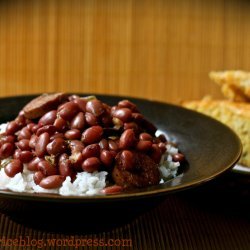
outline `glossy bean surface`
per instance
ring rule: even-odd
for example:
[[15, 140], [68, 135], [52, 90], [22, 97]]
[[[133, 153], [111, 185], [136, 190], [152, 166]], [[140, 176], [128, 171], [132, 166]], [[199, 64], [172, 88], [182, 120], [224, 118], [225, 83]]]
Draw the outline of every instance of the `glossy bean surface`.
[[112, 153], [110, 151], [106, 150], [102, 150], [100, 155], [100, 159], [103, 164], [107, 167], [111, 167], [113, 165], [114, 157]]
[[43, 161], [38, 162], [37, 166], [38, 170], [42, 171], [42, 172], [45, 176], [49, 176], [57, 174], [57, 170], [56, 166], [53, 165], [49, 162], [45, 160], [41, 160]]
[[77, 104], [73, 102], [69, 102], [65, 104], [64, 104], [62, 108], [58, 111], [58, 115], [62, 118], [67, 121], [69, 121], [79, 112], [79, 108]]
[[39, 124], [44, 125], [42, 126], [47, 125], [52, 125], [56, 119], [57, 117], [57, 110], [52, 110], [48, 112], [41, 117], [38, 123]]
[[59, 188], [62, 184], [65, 178], [63, 176], [57, 175], [51, 175], [53, 176], [49, 176], [44, 178], [40, 181], [39, 186], [40, 186], [45, 189], [52, 189]]
[[46, 153], [46, 148], [49, 142], [50, 138], [50, 137], [49, 133], [46, 132], [42, 134], [38, 137], [37, 142], [35, 148], [35, 150], [36, 156], [41, 157], [43, 157]]
[[10, 157], [14, 152], [15, 148], [13, 143], [12, 143], [7, 142], [3, 144], [0, 149], [0, 159], [4, 159]]
[[46, 149], [48, 153], [48, 154], [53, 155], [57, 155], [62, 153], [65, 152], [66, 149], [65, 140], [59, 137], [60, 138], [56, 138], [51, 142], [47, 144]]
[[32, 152], [31, 152], [27, 150], [23, 151], [21, 151], [18, 158], [22, 163], [27, 163], [31, 161], [33, 157], [33, 156]]
[[84, 128], [85, 124], [85, 117], [83, 112], [79, 112], [72, 120], [70, 125], [71, 129], [75, 129], [82, 130]]
[[42, 159], [38, 157], [36, 157], [32, 159], [27, 165], [27, 169], [31, 171], [37, 171], [38, 169], [38, 164], [41, 160], [42, 162]]
[[123, 150], [120, 156], [121, 162], [122, 162], [122, 166], [125, 170], [129, 171], [133, 169], [134, 167], [134, 156], [132, 152], [128, 150]]
[[136, 142], [135, 134], [133, 129], [129, 129], [125, 130], [122, 134], [120, 138], [119, 144], [119, 148], [122, 149], [128, 149], [134, 146]]
[[20, 160], [16, 159], [14, 159], [9, 162], [11, 163], [9, 163], [5, 166], [4, 170], [7, 176], [12, 177], [13, 177], [17, 174], [23, 171], [23, 165]]
[[86, 107], [86, 111], [93, 114], [94, 115], [98, 117], [99, 116], [105, 112], [104, 106], [103, 105], [101, 101], [96, 99], [92, 100], [91, 100], [87, 102]]
[[102, 139], [103, 129], [101, 126], [93, 126], [89, 128], [84, 131], [82, 135], [82, 139], [81, 139], [84, 144], [90, 144], [98, 142]]
[[130, 109], [126, 108], [119, 108], [121, 109], [117, 109], [116, 112], [115, 110], [113, 116], [119, 119], [123, 122], [129, 122], [131, 120], [132, 116], [132, 111]]
[[29, 150], [30, 148], [29, 144], [30, 140], [26, 139], [21, 139], [23, 140], [18, 141], [16, 144], [17, 147], [22, 150]]
[[102, 190], [102, 193], [107, 194], [114, 194], [121, 193], [123, 191], [123, 187], [118, 185], [115, 185], [107, 187]]
[[87, 172], [92, 173], [99, 170], [101, 164], [100, 160], [96, 157], [92, 157], [87, 159], [82, 163], [82, 169]]
[[99, 157], [100, 153], [100, 148], [99, 144], [92, 144], [87, 146], [83, 149], [82, 154], [84, 160], [91, 157]]
[[81, 138], [81, 134], [80, 130], [76, 129], [73, 129], [66, 131], [64, 135], [65, 137], [66, 138], [70, 140], [74, 140], [79, 139]]
[[40, 171], [36, 171], [33, 176], [33, 179], [36, 185], [40, 185], [38, 184], [43, 180], [41, 179], [45, 178], [45, 175]]

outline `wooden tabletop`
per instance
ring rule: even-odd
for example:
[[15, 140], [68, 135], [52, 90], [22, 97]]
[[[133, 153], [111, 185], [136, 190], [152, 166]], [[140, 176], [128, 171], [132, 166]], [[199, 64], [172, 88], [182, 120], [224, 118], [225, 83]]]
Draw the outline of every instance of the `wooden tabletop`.
[[[36, 249], [43, 247], [42, 249], [76, 249], [76, 247], [85, 246], [85, 249], [93, 249], [99, 244], [98, 249], [176, 249], [199, 250], [197, 249], [244, 250], [250, 250], [250, 220], [249, 211], [250, 207], [249, 176], [241, 175], [233, 173], [227, 173], [222, 176], [202, 186], [189, 190], [166, 196], [165, 200], [154, 208], [130, 220], [117, 225], [108, 227], [104, 230], [100, 229], [101, 225], [97, 226], [91, 234], [83, 225], [77, 232], [70, 231], [66, 232], [61, 228], [50, 230], [39, 229], [39, 225], [27, 226], [23, 223], [18, 223], [2, 213], [0, 217], [0, 238], [3, 249]], [[113, 245], [112, 247], [103, 246], [103, 243]], [[13, 244], [15, 239], [17, 245]]]

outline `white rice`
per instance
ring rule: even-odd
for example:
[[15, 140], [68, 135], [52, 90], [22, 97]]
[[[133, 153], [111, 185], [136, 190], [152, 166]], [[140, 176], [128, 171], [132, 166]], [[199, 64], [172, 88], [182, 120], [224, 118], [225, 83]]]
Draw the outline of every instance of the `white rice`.
[[[18, 173], [12, 178], [8, 177], [5, 173], [3, 166], [0, 171], [0, 190], [6, 190], [6, 189], [17, 192], [42, 193], [54, 193], [59, 194], [65, 196], [70, 196], [74, 195], [79, 196], [89, 196], [99, 194], [101, 194], [101, 192], [106, 185], [106, 177], [108, 173], [104, 171], [91, 173], [83, 172], [77, 173], [76, 178], [72, 184], [71, 178], [67, 177], [60, 188], [54, 189], [45, 189], [34, 183], [33, 178], [33, 172], [28, 170], [26, 164], [24, 164], [24, 169], [22, 173]], [[160, 184], [172, 178], [176, 177], [178, 168], [181, 164], [178, 162], [173, 162], [172, 155], [178, 153], [178, 149], [172, 145], [168, 144], [166, 148], [166, 153], [162, 157], [159, 168], [160, 173], [161, 177]], [[0, 124], [0, 133], [4, 132], [7, 124]], [[2, 166], [11, 159], [6, 159], [1, 161]]]
[[25, 163], [24, 165], [24, 169], [23, 173], [18, 173], [12, 178], [8, 177], [5, 172], [3, 167], [0, 171], [0, 190], [6, 189], [17, 192], [42, 193], [55, 193], [66, 196], [73, 195], [83, 196], [84, 195], [92, 195], [99, 194], [106, 185], [106, 176], [108, 173], [104, 171], [91, 173], [84, 172], [78, 173], [74, 182], [72, 184], [69, 176], [63, 183], [62, 187], [55, 189], [45, 189], [34, 183], [33, 178], [33, 172], [27, 170]]

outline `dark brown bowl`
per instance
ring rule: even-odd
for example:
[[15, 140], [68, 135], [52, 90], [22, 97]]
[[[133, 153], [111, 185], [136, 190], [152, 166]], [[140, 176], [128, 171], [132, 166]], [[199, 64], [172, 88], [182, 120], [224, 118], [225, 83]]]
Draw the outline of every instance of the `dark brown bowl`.
[[[196, 186], [204, 183], [218, 176], [235, 165], [240, 157], [242, 148], [240, 140], [232, 130], [219, 122], [206, 116], [196, 112], [188, 110], [178, 106], [136, 98], [101, 95], [95, 95], [101, 100], [112, 105], [125, 98], [130, 100], [135, 103], [144, 115], [157, 126], [159, 130], [167, 134], [168, 138], [178, 144], [178, 148], [185, 154], [188, 165], [182, 169], [177, 177], [165, 183], [148, 188], [126, 193], [112, 195], [83, 197], [75, 196], [61, 196], [53, 194], [40, 194], [20, 193], [9, 191], [0, 191], [0, 209], [18, 220], [37, 223], [41, 225], [53, 224], [59, 226], [61, 221], [61, 226], [74, 221], [81, 221], [81, 227], [86, 228], [84, 225], [91, 225], [102, 220], [106, 223], [117, 221], [121, 218], [126, 219], [131, 215], [135, 215], [143, 211], [150, 209], [157, 202], [165, 198], [167, 194]], [[26, 103], [36, 95], [30, 95], [28, 96], [19, 96], [4, 98], [0, 98], [0, 123], [6, 122], [14, 118]], [[117, 217], [115, 215], [117, 211], [119, 211]]]

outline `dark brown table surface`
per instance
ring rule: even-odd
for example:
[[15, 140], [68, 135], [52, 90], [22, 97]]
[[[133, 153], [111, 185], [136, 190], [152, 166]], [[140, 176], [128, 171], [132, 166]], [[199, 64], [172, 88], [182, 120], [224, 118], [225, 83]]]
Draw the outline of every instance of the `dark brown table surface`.
[[[84, 229], [80, 232], [74, 232], [61, 233], [56, 231], [44, 230], [37, 228], [32, 228], [14, 221], [4, 214], [0, 214], [0, 236], [1, 244], [0, 249], [82, 249], [82, 247], [76, 248], [75, 244], [82, 243], [88, 245], [85, 249], [197, 249], [223, 249], [227, 250], [234, 249], [246, 250], [250, 249], [250, 176], [230, 172], [204, 185], [188, 190], [166, 196], [165, 200], [155, 208], [121, 225], [101, 231], [97, 228], [95, 233], [84, 233]], [[97, 241], [118, 245], [111, 247], [91, 247]], [[56, 240], [55, 246], [48, 246], [48, 240], [52, 240], [50, 243]], [[26, 244], [25, 248], [22, 244]], [[122, 241], [125, 239], [129, 241]]]

